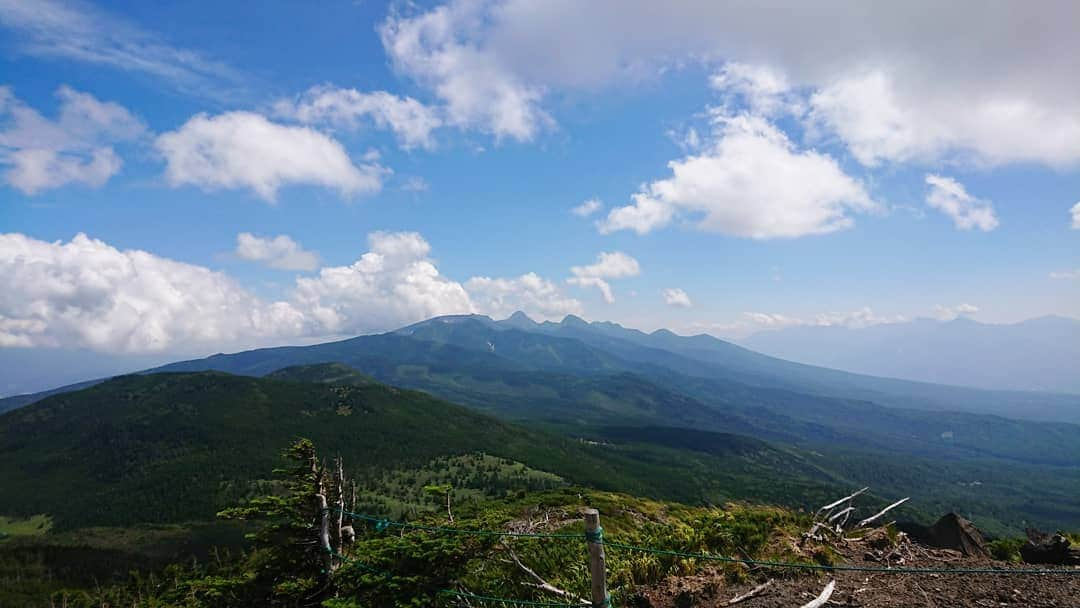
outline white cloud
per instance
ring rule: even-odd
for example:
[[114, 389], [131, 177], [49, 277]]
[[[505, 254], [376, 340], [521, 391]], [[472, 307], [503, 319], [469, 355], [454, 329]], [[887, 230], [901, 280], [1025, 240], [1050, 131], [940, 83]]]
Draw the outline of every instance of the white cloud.
[[234, 347], [273, 336], [295, 336], [303, 332], [303, 316], [289, 304], [283, 302], [265, 303], [224, 275], [205, 268], [166, 259], [138, 250], [122, 251], [80, 233], [67, 243], [39, 241], [20, 234], [1, 234], [0, 239], [0, 282], [8, 287], [0, 291], [0, 347], [29, 346], [55, 346], [87, 348], [111, 352], [155, 352], [173, 349], [192, 349], [228, 344]]
[[425, 179], [419, 176], [411, 176], [405, 180], [401, 187], [407, 192], [416, 193], [426, 192], [430, 190], [430, 185]]
[[1080, 279], [1080, 269], [1074, 269], [1076, 270], [1060, 271], [1056, 271], [1049, 273], [1049, 277], [1053, 279], [1060, 280], [1065, 280]]
[[237, 234], [237, 246], [235, 250], [236, 255], [245, 260], [260, 262], [272, 268], [287, 270], [299, 270], [308, 271], [315, 270], [319, 265], [319, 257], [316, 253], [304, 250], [301, 245], [285, 234], [270, 238], [259, 237], [249, 233], [245, 232]]
[[354, 165], [341, 143], [328, 136], [310, 128], [275, 124], [259, 114], [238, 111], [212, 116], [201, 114], [194, 116], [178, 129], [158, 136], [155, 145], [167, 160], [166, 177], [173, 186], [188, 184], [197, 186], [205, 190], [249, 188], [265, 200], [274, 202], [279, 187], [292, 184], [310, 184], [335, 189], [344, 197], [375, 193], [381, 188], [381, 178], [388, 170], [374, 164]]
[[418, 80], [431, 88], [446, 105], [447, 121], [457, 126], [476, 129], [493, 134], [497, 139], [510, 138], [524, 141], [531, 140], [551, 120], [539, 106], [543, 93], [542, 87], [528, 85], [513, 73], [500, 59], [499, 55], [474, 43], [468, 38], [482, 35], [487, 8], [480, 2], [465, 1], [451, 3], [414, 16], [392, 15], [380, 28], [383, 44], [396, 70]]
[[42, 57], [62, 58], [152, 75], [185, 92], [207, 96], [219, 96], [224, 89], [223, 85], [240, 81], [238, 74], [223, 63], [211, 60], [193, 51], [171, 46], [154, 34], [81, 2], [46, 0], [0, 0], [0, 25], [13, 31], [17, 49], [26, 54]]
[[736, 62], [728, 62], [709, 79], [711, 87], [725, 94], [732, 94], [742, 97], [753, 113], [761, 115], [772, 115], [782, 110], [798, 111], [797, 102], [790, 98], [791, 86], [783, 72], [769, 66], [751, 64]]
[[692, 307], [692, 301], [686, 292], [680, 288], [668, 288], [663, 290], [663, 296], [666, 304], [677, 307], [688, 308]]
[[940, 320], [952, 320], [961, 317], [965, 317], [973, 315], [980, 311], [979, 307], [966, 303], [962, 303], [954, 306], [935, 305], [935, 316]]
[[624, 253], [616, 251], [617, 252], [603, 252], [599, 254], [595, 263], [587, 266], [575, 266], [570, 269], [573, 275], [581, 277], [596, 277], [613, 279], [636, 276], [640, 274], [640, 266], [636, 259]]
[[587, 266], [575, 266], [571, 268], [571, 272], [574, 276], [567, 279], [568, 283], [582, 287], [594, 287], [599, 290], [605, 302], [614, 303], [614, 297], [608, 279], [616, 279], [636, 276], [640, 274], [640, 266], [636, 259], [626, 254], [617, 251], [615, 252], [603, 252], [599, 254], [595, 263]]
[[100, 101], [90, 95], [62, 86], [56, 92], [60, 105], [57, 119], [50, 120], [19, 100], [8, 87], [0, 87], [0, 156], [0, 164], [8, 166], [3, 178], [9, 185], [28, 195], [74, 183], [99, 188], [121, 169], [122, 161], [113, 148], [114, 144], [137, 139], [145, 132], [144, 124], [119, 104]]
[[928, 174], [925, 178], [926, 183], [931, 187], [926, 198], [927, 204], [939, 210], [950, 217], [958, 229], [965, 230], [977, 229], [983, 231], [991, 231], [998, 227], [999, 222], [992, 204], [988, 201], [978, 199], [970, 195], [962, 184], [951, 178], [932, 174]]
[[[776, 19], [776, 7], [768, 3], [675, 3], [658, 12], [654, 3], [641, 0], [601, 0], [585, 3], [562, 0], [455, 0], [414, 15], [393, 14], [382, 27], [383, 42], [397, 69], [434, 91], [464, 118], [507, 136], [529, 140], [548, 119], [542, 105], [566, 96], [650, 80], [692, 62], [729, 62], [728, 77], [766, 95], [756, 109], [761, 112], [785, 83], [794, 91], [816, 92], [815, 121], [835, 133], [866, 163], [965, 157], [992, 164], [1029, 161], [1061, 166], [1080, 163], [1080, 42], [1073, 25], [1080, 20], [1080, 5], [1074, 2], [989, 4], [975, 0], [948, 2], [864, 3], [855, 11], [847, 1], [784, 6], [784, 19]], [[772, 74], [759, 72], [764, 64]]]
[[876, 206], [859, 182], [845, 174], [833, 158], [811, 150], [800, 152], [784, 133], [762, 118], [747, 115], [729, 116], [718, 110], [714, 116], [717, 132], [713, 143], [705, 152], [668, 163], [672, 177], [647, 184], [633, 196], [634, 204], [613, 209], [598, 225], [602, 233], [627, 230], [645, 233], [664, 226], [680, 215], [686, 216], [698, 229], [756, 239], [785, 238], [827, 233], [848, 228], [854, 224], [851, 213], [875, 210]]
[[[561, 293], [554, 283], [531, 272], [515, 278], [474, 277], [462, 284], [442, 275], [432, 257], [429, 243], [416, 232], [376, 232], [369, 235], [369, 250], [349, 266], [325, 267], [315, 276], [297, 278], [282, 300], [270, 302], [256, 296], [224, 273], [135, 250], [120, 250], [79, 233], [68, 243], [39, 241], [21, 234], [0, 234], [0, 283], [10, 288], [0, 291], [0, 347], [66, 347], [118, 353], [172, 352], [190, 354], [352, 334], [389, 330], [437, 315], [478, 312], [502, 317], [518, 309], [534, 316], [552, 319], [583, 312], [580, 302]], [[309, 264], [287, 237], [246, 242], [241, 234], [239, 248], [261, 259]]]
[[563, 295], [554, 283], [533, 273], [528, 273], [512, 279], [481, 277], [474, 277], [465, 282], [464, 287], [479, 310], [495, 318], [502, 318], [520, 310], [532, 317], [544, 320], [558, 320], [568, 314], [582, 315], [584, 309], [578, 300]]
[[1070, 209], [1071, 221], [1071, 228], [1075, 230], [1080, 230], [1080, 202], [1078, 202]]
[[610, 284], [606, 280], [596, 277], [571, 277], [567, 279], [567, 283], [581, 287], [594, 287], [599, 290], [604, 301], [609, 304], [614, 303], [614, 296]]
[[928, 163], [946, 159], [973, 160], [984, 165], [998, 165], [1013, 162], [1037, 162], [1057, 167], [1065, 167], [1080, 161], [1080, 114], [1072, 107], [1054, 107], [1027, 97], [1023, 90], [1003, 92], [988, 91], [973, 98], [967, 90], [951, 92], [945, 87], [930, 94], [920, 86], [909, 84], [905, 87], [882, 68], [837, 79], [811, 96], [812, 120], [837, 134], [861, 163], [873, 167], [884, 161], [894, 162], [917, 161]]
[[462, 284], [442, 276], [432, 257], [430, 244], [419, 234], [414, 232], [377, 232], [369, 235], [370, 250], [350, 266], [323, 268], [316, 277], [297, 278], [294, 304], [311, 317], [325, 333], [357, 333], [394, 328], [438, 315], [466, 313], [480, 313], [502, 317], [519, 309], [542, 318], [555, 318], [571, 312], [580, 312], [580, 302], [562, 295], [551, 282], [531, 272], [513, 279], [474, 277]]
[[431, 132], [443, 125], [437, 111], [410, 97], [401, 97], [384, 91], [366, 92], [323, 85], [312, 88], [295, 100], [281, 100], [274, 105], [277, 114], [308, 124], [327, 124], [337, 128], [352, 130], [359, 128], [362, 119], [367, 118], [379, 128], [393, 130], [402, 148], [409, 149], [417, 147], [431, 149], [436, 145]]
[[591, 198], [586, 200], [579, 205], [572, 208], [571, 213], [580, 217], [587, 217], [595, 213], [603, 208], [603, 202], [596, 198]]
[[861, 328], [881, 324], [906, 322], [909, 318], [903, 315], [884, 315], [876, 313], [870, 306], [851, 311], [827, 312], [804, 316], [797, 316], [765, 312], [745, 312], [735, 321], [724, 323], [699, 323], [692, 325], [690, 329], [710, 331], [734, 339], [742, 339], [760, 331], [778, 330], [790, 327], [805, 327], [803, 326]]
[[369, 251], [349, 266], [323, 267], [315, 277], [299, 277], [296, 282], [295, 299], [297, 306], [311, 316], [326, 333], [362, 333], [395, 327], [438, 315], [477, 312], [463, 286], [442, 276], [430, 256], [430, 244], [416, 232], [391, 233], [376, 232], [369, 235]]

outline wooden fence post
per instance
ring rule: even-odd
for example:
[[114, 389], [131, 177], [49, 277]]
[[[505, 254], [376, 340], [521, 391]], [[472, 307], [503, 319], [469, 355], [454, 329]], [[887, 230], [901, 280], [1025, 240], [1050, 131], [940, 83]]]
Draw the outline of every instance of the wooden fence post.
[[599, 519], [599, 510], [590, 508], [584, 511], [584, 516], [586, 535], [590, 560], [591, 590], [592, 604], [594, 608], [604, 608], [608, 606], [609, 602], [606, 584], [606, 566], [603, 542], [603, 532]]

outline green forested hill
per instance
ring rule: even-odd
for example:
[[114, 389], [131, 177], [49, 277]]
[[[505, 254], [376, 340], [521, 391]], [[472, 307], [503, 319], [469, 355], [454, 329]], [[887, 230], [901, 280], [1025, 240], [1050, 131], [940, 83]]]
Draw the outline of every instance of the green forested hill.
[[[218, 510], [252, 491], [252, 484], [275, 466], [280, 448], [300, 436], [313, 438], [331, 454], [340, 454], [358, 479], [378, 479], [390, 471], [422, 467], [437, 457], [459, 454], [487, 453], [559, 475], [570, 482], [694, 502], [718, 502], [737, 497], [812, 504], [830, 494], [830, 477], [795, 456], [747, 438], [736, 452], [686, 453], [658, 446], [577, 441], [515, 426], [420, 393], [384, 386], [351, 374], [361, 385], [324, 384], [203, 372], [123, 376], [82, 391], [59, 395], [0, 417], [0, 515], [49, 514], [58, 528], [209, 519]], [[342, 377], [341, 367], [286, 370], [277, 374], [308, 379]]]

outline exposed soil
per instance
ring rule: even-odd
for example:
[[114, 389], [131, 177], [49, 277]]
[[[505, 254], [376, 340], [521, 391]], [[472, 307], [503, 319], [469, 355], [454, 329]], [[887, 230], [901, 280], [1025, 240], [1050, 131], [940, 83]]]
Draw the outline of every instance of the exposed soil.
[[873, 539], [850, 541], [833, 547], [848, 565], [879, 567], [934, 568], [993, 568], [1014, 574], [909, 574], [835, 571], [803, 574], [777, 571], [749, 570], [751, 582], [730, 585], [721, 571], [673, 578], [643, 590], [626, 605], [638, 608], [716, 608], [728, 605], [728, 601], [773, 578], [771, 584], [755, 596], [734, 605], [743, 608], [797, 608], [817, 597], [829, 581], [835, 581], [835, 590], [826, 606], [881, 608], [987, 608], [1014, 607], [1037, 608], [1080, 608], [1080, 567], [1046, 566], [1055, 569], [1071, 569], [1076, 574], [1015, 574], [1019, 570], [1040, 568], [1038, 566], [1010, 564], [983, 558], [967, 557], [957, 551], [927, 548], [902, 537], [896, 547], [883, 547]]

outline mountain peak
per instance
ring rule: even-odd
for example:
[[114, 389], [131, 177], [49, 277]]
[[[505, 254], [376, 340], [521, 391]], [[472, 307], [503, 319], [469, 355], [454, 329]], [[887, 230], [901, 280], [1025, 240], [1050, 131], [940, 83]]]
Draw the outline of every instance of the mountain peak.
[[511, 315], [499, 323], [514, 327], [525, 328], [531, 328], [539, 324], [522, 311], [518, 310]]
[[578, 316], [571, 314], [567, 314], [564, 318], [561, 323], [567, 326], [586, 326], [589, 324], [585, 320]]

